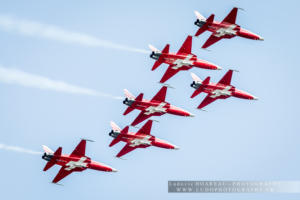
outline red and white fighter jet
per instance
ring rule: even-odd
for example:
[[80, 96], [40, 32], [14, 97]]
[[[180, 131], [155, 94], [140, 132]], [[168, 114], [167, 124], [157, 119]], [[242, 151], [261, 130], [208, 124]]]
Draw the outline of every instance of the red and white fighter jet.
[[202, 47], [202, 48], [206, 48], [224, 38], [229, 39], [233, 37], [238, 36], [254, 40], [264, 40], [262, 37], [247, 30], [242, 28], [238, 25], [236, 23], [236, 19], [238, 8], [234, 7], [231, 11], [225, 18], [222, 22], [220, 22], [214, 21], [214, 14], [213, 14], [208, 18], [203, 17], [199, 12], [195, 11], [195, 12], [197, 19], [195, 23], [194, 24], [201, 28], [196, 32], [195, 36], [198, 36], [204, 32], [208, 30], [208, 31], [212, 32], [212, 34]]
[[165, 141], [158, 138], [157, 138], [149, 133], [151, 133], [152, 124], [152, 120], [148, 120], [145, 124], [141, 129], [136, 132], [138, 133], [129, 132], [129, 126], [127, 126], [122, 130], [113, 122], [110, 123], [112, 128], [112, 131], [108, 134], [115, 139], [110, 143], [109, 147], [111, 147], [121, 141], [127, 143], [123, 148], [117, 155], [116, 157], [121, 157], [126, 154], [136, 149], [137, 148], [146, 148], [152, 146], [169, 149], [179, 149], [178, 147]]
[[237, 89], [233, 86], [231, 84], [231, 80], [233, 72], [233, 70], [229, 70], [217, 84], [213, 83], [210, 82], [210, 77], [208, 77], [203, 81], [197, 76], [193, 73], [191, 73], [191, 75], [194, 81], [190, 86], [196, 89], [192, 95], [191, 98], [193, 98], [202, 92], [204, 92], [208, 94], [198, 107], [198, 109], [201, 109], [211, 103], [218, 99], [225, 99], [231, 97], [231, 96], [244, 99], [253, 100], [257, 100], [258, 98], [246, 92]]
[[170, 45], [168, 44], [166, 45], [162, 51], [160, 51], [151, 45], [149, 45], [149, 47], [152, 51], [150, 57], [156, 60], [157, 60], [154, 64], [152, 68], [152, 71], [159, 67], [162, 63], [165, 63], [169, 65], [168, 69], [167, 70], [160, 81], [160, 83], [164, 83], [165, 82], [173, 76], [180, 71], [192, 69], [190, 68], [195, 67], [206, 69], [215, 70], [219, 70], [222, 68], [214, 64], [204, 60], [197, 59], [197, 56], [191, 53], [192, 49], [192, 36], [188, 36], [183, 44], [177, 53], [169, 53], [169, 49]]
[[92, 161], [89, 157], [85, 156], [86, 143], [86, 139], [82, 139], [81, 141], [75, 149], [70, 155], [62, 155], [62, 147], [60, 147], [54, 152], [49, 148], [48, 147], [43, 145], [43, 148], [45, 152], [42, 157], [44, 160], [48, 161], [46, 165], [42, 171], [46, 171], [56, 164], [62, 166], [60, 170], [52, 182], [55, 183], [59, 182], [59, 181], [67, 176], [73, 172], [80, 172], [87, 169], [87, 168], [101, 171], [112, 172], [117, 172], [117, 170], [113, 168], [98, 162], [94, 161]]
[[163, 115], [167, 113], [175, 115], [190, 117], [193, 117], [194, 115], [180, 108], [176, 107], [165, 101], [167, 91], [167, 87], [163, 86], [155, 96], [150, 100], [143, 99], [143, 93], [141, 93], [136, 97], [131, 94], [128, 90], [124, 89], [124, 92], [126, 97], [124, 101], [122, 102], [126, 105], [129, 106], [122, 115], [126, 115], [135, 109], [141, 110], [140, 114], [137, 117], [132, 123], [131, 125], [134, 126], [151, 117], [152, 116], [159, 116]]

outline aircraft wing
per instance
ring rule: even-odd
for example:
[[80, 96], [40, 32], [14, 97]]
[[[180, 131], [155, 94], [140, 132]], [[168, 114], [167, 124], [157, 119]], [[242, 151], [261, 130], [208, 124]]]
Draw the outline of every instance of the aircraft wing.
[[128, 145], [130, 144], [126, 144], [123, 148], [117, 155], [116, 157], [121, 157], [126, 154], [136, 149], [136, 147], [132, 147]]
[[148, 120], [145, 124], [141, 129], [136, 132], [138, 133], [142, 133], [143, 134], [150, 135], [153, 121], [152, 120]]
[[70, 155], [71, 156], [79, 156], [77, 157], [85, 156], [86, 142], [86, 140], [82, 139], [75, 149], [74, 150]]
[[219, 84], [227, 85], [231, 85], [232, 73], [233, 75], [233, 70], [229, 70], [222, 78], [218, 83]]
[[230, 13], [226, 16], [222, 22], [226, 22], [231, 24], [235, 24], [236, 22], [236, 20], [238, 8], [237, 9], [236, 7], [232, 9]]
[[177, 53], [178, 54], [184, 53], [187, 54], [191, 54], [192, 46], [192, 36], [189, 35], [186, 39], [185, 41]]
[[165, 102], [166, 93], [167, 91], [167, 87], [165, 86], [163, 86], [159, 91], [152, 99], [151, 101]]
[[53, 180], [52, 182], [55, 183], [59, 182], [59, 181], [67, 176], [73, 172], [73, 170], [66, 170], [66, 167], [61, 167], [61, 168], [56, 176]]
[[205, 98], [198, 107], [198, 109], [201, 109], [211, 103], [218, 99], [218, 97], [214, 98], [210, 97], [210, 95], [207, 95]]
[[152, 115], [153, 114], [146, 115], [144, 111], [141, 111], [141, 112], [131, 124], [133, 126], [135, 126], [145, 120], [151, 117]]
[[164, 83], [165, 82], [172, 77], [181, 70], [183, 70], [179, 68], [177, 69], [173, 69], [173, 66], [175, 65], [169, 65], [169, 66], [162, 78], [161, 77], [160, 83]]
[[222, 35], [221, 37], [217, 37], [213, 34], [212, 34], [205, 43], [202, 47], [202, 48], [206, 48], [217, 42], [222, 39], [223, 39]]

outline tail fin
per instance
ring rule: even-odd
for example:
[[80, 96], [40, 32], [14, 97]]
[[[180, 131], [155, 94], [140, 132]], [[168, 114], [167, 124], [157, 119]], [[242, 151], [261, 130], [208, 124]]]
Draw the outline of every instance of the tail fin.
[[[208, 25], [209, 23], [213, 23], [214, 19], [214, 14], [213, 14], [208, 18], [207, 18], [204, 25], [200, 28], [198, 30], [195, 35], [196, 36], [198, 36], [204, 32], [208, 29]], [[199, 20], [198, 16], [197, 17]]]
[[45, 153], [48, 154], [52, 154], [53, 156], [54, 153], [50, 148], [44, 145], [42, 145], [42, 147]]
[[127, 98], [133, 100], [135, 99], [135, 96], [130, 93], [127, 89], [124, 89], [124, 93], [126, 97]]
[[111, 147], [115, 145], [116, 144], [121, 141], [120, 138], [120, 134], [127, 134], [129, 129], [129, 126], [126, 126], [122, 131], [121, 129], [121, 133], [109, 144], [109, 147]]
[[[43, 170], [43, 171], [47, 171], [49, 169], [53, 166], [55, 165], [55, 160], [53, 158], [49, 161], [48, 161]], [[57, 157], [61, 156], [62, 152], [62, 147], [60, 147], [53, 153], [53, 157]], [[50, 149], [45, 146], [44, 145], [43, 148], [46, 147], [47, 150], [48, 148], [48, 150]], [[44, 150], [46, 151], [45, 148]]]
[[155, 53], [161, 53], [161, 51], [154, 47], [154, 46], [150, 44], [148, 45], [151, 51]]
[[[135, 102], [133, 102], [132, 105], [127, 108], [123, 114], [124, 115], [126, 115], [135, 109], [133, 106], [134, 106]], [[143, 93], [141, 93], [133, 100], [138, 101], [142, 101], [143, 99]]]
[[201, 21], [206, 21], [206, 18], [199, 13], [198, 11], [194, 11], [195, 14], [198, 20], [199, 19]]
[[162, 51], [161, 54], [158, 59], [154, 64], [152, 68], [152, 71], [159, 67], [163, 62], [164, 56], [164, 54], [168, 54], [169, 52], [170, 45], [168, 44], [167, 44]]
[[120, 132], [122, 130], [120, 128], [115, 122], [111, 121], [110, 124], [112, 128], [112, 130], [116, 132]]
[[191, 72], [192, 77], [195, 82], [201, 83], [200, 87], [194, 91], [194, 92], [191, 96], [191, 98], [193, 98], [198, 95], [203, 91], [204, 87], [204, 85], [205, 85], [209, 84], [210, 80], [210, 77], [208, 77], [202, 81], [201, 80], [199, 77], [192, 73]]
[[202, 82], [202, 81], [196, 74], [192, 73], [191, 74], [192, 79], [196, 82]]

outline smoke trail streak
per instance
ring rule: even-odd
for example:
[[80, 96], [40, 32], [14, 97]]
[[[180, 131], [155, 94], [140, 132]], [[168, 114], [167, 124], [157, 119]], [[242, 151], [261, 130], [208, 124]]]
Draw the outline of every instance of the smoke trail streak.
[[31, 150], [16, 146], [11, 146], [3, 144], [0, 144], [0, 149], [4, 150], [17, 152], [22, 153], [37, 155], [39, 155], [43, 153], [41, 152]]
[[11, 69], [0, 66], [0, 82], [19, 85], [27, 87], [38, 88], [44, 90], [50, 90], [60, 92], [76, 94], [102, 97], [106, 97], [114, 99], [123, 99], [122, 97], [110, 95], [111, 94], [102, 93], [95, 90], [81, 87], [74, 85], [69, 84], [65, 82], [56, 80], [52, 80], [46, 77], [41, 76], [32, 74], [16, 69]]
[[135, 48], [124, 45], [117, 44], [106, 40], [103, 40], [91, 35], [71, 31], [52, 25], [45, 24], [33, 21], [25, 20], [16, 18], [6, 15], [0, 15], [0, 29], [11, 32], [10, 31], [19, 33], [23, 35], [32, 36], [60, 41], [73, 44], [76, 44], [93, 47], [103, 47], [134, 52], [149, 54], [149, 51], [143, 49]]

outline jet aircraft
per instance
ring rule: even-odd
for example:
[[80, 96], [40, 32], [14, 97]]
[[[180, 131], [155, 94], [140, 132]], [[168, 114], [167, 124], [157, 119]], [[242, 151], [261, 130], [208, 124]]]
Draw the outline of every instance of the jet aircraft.
[[192, 95], [191, 98], [193, 98], [202, 92], [204, 92], [208, 94], [198, 107], [198, 109], [201, 109], [211, 103], [218, 99], [225, 99], [231, 97], [231, 96], [244, 99], [253, 100], [257, 100], [258, 98], [248, 93], [241, 90], [236, 89], [235, 87], [231, 85], [231, 81], [233, 72], [233, 70], [229, 70], [217, 84], [210, 82], [210, 77], [208, 77], [203, 81], [196, 75], [194, 73], [190, 73], [194, 81], [190, 86], [196, 89]]
[[112, 130], [109, 134], [110, 136], [114, 138], [110, 144], [109, 147], [111, 147], [121, 141], [126, 143], [122, 150], [118, 153], [116, 157], [121, 157], [126, 154], [136, 149], [137, 148], [146, 148], [152, 146], [169, 149], [179, 149], [178, 147], [154, 136], [150, 134], [151, 132], [152, 124], [152, 120], [148, 120], [143, 127], [136, 132], [137, 133], [129, 132], [129, 126], [127, 126], [123, 129], [122, 130], [113, 122], [110, 123], [112, 128]]
[[80, 172], [89, 168], [90, 169], [109, 172], [117, 172], [117, 170], [111, 167], [98, 162], [92, 160], [88, 157], [85, 155], [86, 143], [87, 139], [82, 139], [78, 145], [73, 152], [69, 155], [62, 155], [62, 147], [60, 147], [54, 152], [48, 147], [44, 145], [43, 146], [44, 153], [42, 157], [44, 160], [48, 161], [46, 165], [42, 171], [46, 171], [56, 164], [62, 166], [55, 178], [54, 178], [52, 182], [55, 183], [59, 182], [59, 181], [67, 176], [73, 172]]
[[225, 18], [222, 22], [214, 21], [214, 14], [210, 15], [210, 17], [206, 19], [206, 18], [196, 11], [195, 12], [197, 19], [194, 24], [200, 27], [196, 33], [195, 36], [199, 36], [201, 34], [206, 31], [208, 31], [212, 32], [212, 34], [202, 47], [202, 48], [206, 48], [224, 38], [229, 39], [234, 37], [237, 36], [254, 40], [259, 40], [263, 41], [264, 39], [260, 36], [240, 27], [240, 26], [236, 24], [236, 20], [238, 8], [234, 7], [231, 11]]
[[173, 76], [180, 71], [188, 70], [194, 67], [213, 70], [221, 70], [222, 68], [214, 64], [204, 60], [197, 59], [197, 56], [191, 53], [192, 49], [192, 36], [188, 36], [183, 44], [177, 53], [169, 53], [169, 49], [170, 45], [168, 44], [166, 45], [162, 51], [161, 51], [157, 49], [151, 45], [149, 45], [149, 47], [152, 51], [150, 57], [156, 60], [152, 68], [152, 71], [159, 67], [162, 63], [165, 63], [169, 65], [169, 66], [162, 78], [161, 77], [160, 83], [164, 83], [165, 82]]
[[159, 116], [163, 115], [167, 113], [175, 115], [190, 117], [193, 117], [194, 115], [180, 108], [176, 107], [165, 101], [167, 91], [167, 87], [163, 86], [155, 96], [150, 100], [143, 99], [143, 93], [141, 93], [136, 97], [131, 94], [128, 90], [124, 89], [124, 92], [126, 97], [123, 103], [128, 106], [128, 107], [122, 115], [126, 115], [135, 109], [141, 110], [140, 114], [137, 117], [130, 125], [134, 126], [151, 117], [152, 116]]

